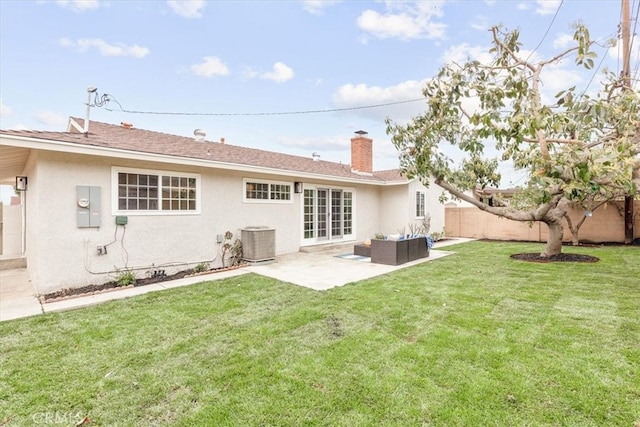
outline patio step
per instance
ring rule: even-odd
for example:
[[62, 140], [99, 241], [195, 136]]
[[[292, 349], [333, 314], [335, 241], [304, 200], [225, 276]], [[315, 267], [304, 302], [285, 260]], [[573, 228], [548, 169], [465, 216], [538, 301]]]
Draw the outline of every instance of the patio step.
[[10, 270], [23, 268], [27, 268], [27, 261], [25, 256], [10, 256], [8, 255], [4, 256], [0, 255], [0, 270]]
[[351, 242], [332, 243], [322, 244], [310, 246], [301, 247], [299, 252], [306, 253], [313, 253], [329, 251], [340, 249], [344, 249], [346, 251], [353, 251], [353, 246], [363, 242], [349, 241]]

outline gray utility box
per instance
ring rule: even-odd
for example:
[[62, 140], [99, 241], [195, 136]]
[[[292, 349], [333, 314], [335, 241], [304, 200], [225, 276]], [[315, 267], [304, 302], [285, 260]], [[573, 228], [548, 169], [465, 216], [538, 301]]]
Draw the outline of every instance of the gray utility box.
[[241, 236], [243, 252], [243, 259], [250, 262], [255, 262], [266, 261], [275, 259], [275, 229], [264, 226], [247, 226], [241, 230]]

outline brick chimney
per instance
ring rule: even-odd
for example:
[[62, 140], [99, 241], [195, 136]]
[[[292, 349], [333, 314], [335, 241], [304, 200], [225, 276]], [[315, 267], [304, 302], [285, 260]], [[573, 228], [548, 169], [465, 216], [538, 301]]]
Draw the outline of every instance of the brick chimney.
[[360, 130], [355, 132], [357, 135], [351, 138], [351, 168], [353, 172], [365, 174], [372, 174], [373, 170], [372, 163], [372, 146], [373, 140], [365, 136], [365, 135], [369, 134], [365, 131]]

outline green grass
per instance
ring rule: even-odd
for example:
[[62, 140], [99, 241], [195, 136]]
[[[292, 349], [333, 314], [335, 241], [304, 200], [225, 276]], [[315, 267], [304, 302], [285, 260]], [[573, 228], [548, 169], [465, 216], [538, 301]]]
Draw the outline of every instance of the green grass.
[[320, 426], [637, 426], [640, 422], [640, 250], [631, 247], [569, 248], [564, 250], [598, 256], [602, 260], [594, 264], [539, 264], [510, 260], [509, 254], [541, 250], [542, 245], [486, 242], [473, 242], [449, 248], [456, 255], [321, 293], [252, 274], [111, 302], [85, 309], [0, 323], [0, 424], [20, 426], [59, 420], [59, 425], [72, 425], [86, 415], [93, 425]]

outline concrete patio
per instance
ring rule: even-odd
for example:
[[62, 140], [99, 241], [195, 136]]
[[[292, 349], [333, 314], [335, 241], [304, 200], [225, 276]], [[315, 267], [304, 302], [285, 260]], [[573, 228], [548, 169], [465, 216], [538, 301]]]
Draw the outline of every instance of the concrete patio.
[[36, 295], [36, 290], [30, 282], [27, 270], [23, 268], [0, 271], [0, 321], [22, 318], [44, 313], [61, 311], [94, 305], [110, 300], [121, 299], [152, 292], [199, 283], [205, 281], [219, 280], [252, 272], [279, 280], [321, 291], [392, 272], [399, 269], [439, 259], [453, 253], [440, 249], [447, 246], [472, 240], [463, 238], [457, 238], [436, 242], [428, 257], [396, 266], [370, 263], [370, 258], [352, 256], [352, 245], [339, 247], [307, 253], [299, 252], [278, 256], [276, 261], [268, 264], [257, 264], [239, 269], [186, 278], [137, 287], [129, 288], [41, 304]]

